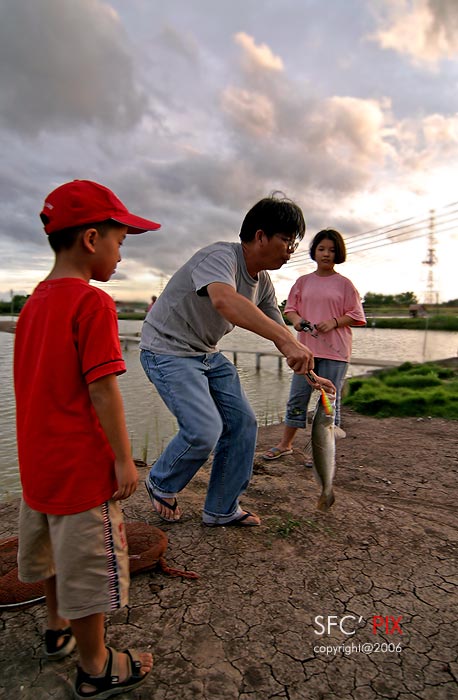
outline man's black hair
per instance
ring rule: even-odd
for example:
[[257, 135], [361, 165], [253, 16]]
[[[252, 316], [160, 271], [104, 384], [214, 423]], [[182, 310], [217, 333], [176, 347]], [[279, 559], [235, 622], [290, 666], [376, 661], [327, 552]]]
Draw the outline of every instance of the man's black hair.
[[257, 230], [262, 230], [268, 238], [279, 233], [289, 235], [298, 241], [302, 240], [305, 233], [306, 226], [302, 211], [298, 205], [280, 192], [274, 192], [268, 197], [262, 199], [249, 210], [245, 217], [240, 230], [240, 239], [244, 242], [249, 242], [253, 240]]

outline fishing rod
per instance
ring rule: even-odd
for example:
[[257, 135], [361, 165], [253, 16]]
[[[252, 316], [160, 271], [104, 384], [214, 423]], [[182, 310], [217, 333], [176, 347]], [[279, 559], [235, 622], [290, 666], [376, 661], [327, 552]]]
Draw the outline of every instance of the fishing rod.
[[340, 355], [345, 362], [348, 360], [343, 356], [341, 351], [335, 347], [328, 341], [318, 333], [316, 324], [312, 325], [310, 321], [302, 319], [299, 325], [302, 331], [310, 333], [311, 336], [316, 339], [328, 346], [332, 351]]

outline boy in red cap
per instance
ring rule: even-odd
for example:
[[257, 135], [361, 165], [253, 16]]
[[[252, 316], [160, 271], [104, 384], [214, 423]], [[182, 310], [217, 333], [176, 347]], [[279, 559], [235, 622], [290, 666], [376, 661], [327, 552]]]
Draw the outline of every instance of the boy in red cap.
[[48, 618], [44, 652], [48, 659], [59, 659], [69, 654], [77, 644], [80, 658], [75, 687], [75, 698], [104, 698], [133, 689], [144, 682], [152, 667], [152, 655], [128, 650], [121, 654], [104, 644], [105, 613], [116, 610], [128, 602], [129, 570], [125, 530], [119, 501], [127, 498], [137, 489], [138, 475], [132, 459], [122, 400], [116, 376], [126, 371], [119, 342], [115, 304], [107, 293], [89, 284], [90, 280], [108, 281], [120, 260], [120, 248], [126, 235], [159, 229], [160, 224], [132, 215], [111, 190], [91, 181], [78, 180], [62, 185], [48, 195], [40, 216], [56, 259], [50, 274], [37, 287], [25, 305], [17, 323], [14, 360], [19, 465], [23, 492], [19, 525], [19, 578], [26, 582], [44, 580]]

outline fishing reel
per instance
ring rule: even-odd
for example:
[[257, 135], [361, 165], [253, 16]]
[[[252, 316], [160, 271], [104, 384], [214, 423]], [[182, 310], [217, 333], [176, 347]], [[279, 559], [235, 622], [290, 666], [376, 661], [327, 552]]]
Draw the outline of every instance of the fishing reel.
[[306, 332], [310, 332], [311, 336], [317, 337], [317, 333], [314, 326], [312, 326], [311, 322], [306, 320], [302, 319], [299, 324], [300, 327], [302, 331]]

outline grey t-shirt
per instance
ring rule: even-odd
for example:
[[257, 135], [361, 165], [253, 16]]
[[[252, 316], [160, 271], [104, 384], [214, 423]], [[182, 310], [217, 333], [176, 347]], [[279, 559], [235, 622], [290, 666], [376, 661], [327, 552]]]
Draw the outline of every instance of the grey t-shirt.
[[215, 309], [206, 291], [208, 284], [219, 282], [231, 285], [237, 292], [251, 301], [269, 317], [280, 324], [284, 323], [278, 307], [274, 289], [268, 273], [264, 271], [259, 272], [257, 280], [251, 277], [246, 268], [241, 243], [218, 242], [201, 249], [192, 256], [171, 278], [164, 290], [148, 313], [143, 324], [140, 347], [156, 353], [180, 356], [198, 355], [217, 351], [216, 345], [223, 336], [232, 330], [234, 326]]

